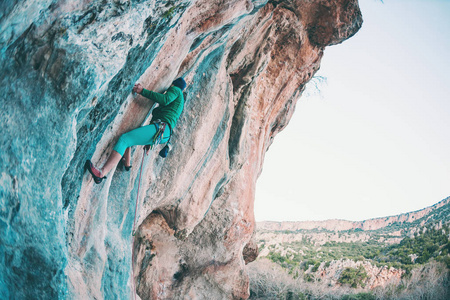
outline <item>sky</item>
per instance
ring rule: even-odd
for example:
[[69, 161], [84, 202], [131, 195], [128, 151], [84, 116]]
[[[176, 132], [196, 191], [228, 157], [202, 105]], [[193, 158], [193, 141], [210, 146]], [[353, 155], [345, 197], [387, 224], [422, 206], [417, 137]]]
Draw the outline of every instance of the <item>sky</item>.
[[262, 173], [256, 185], [255, 220], [294, 221], [341, 219], [356, 221], [393, 215], [418, 210], [434, 204], [450, 195], [450, 1], [426, 0], [359, 0], [364, 22], [362, 27], [356, 35], [341, 44], [326, 48], [320, 69], [316, 75], [325, 77], [326, 81], [318, 84], [318, 91], [311, 82], [297, 104], [295, 112], [287, 128], [277, 135], [274, 142], [266, 154]]

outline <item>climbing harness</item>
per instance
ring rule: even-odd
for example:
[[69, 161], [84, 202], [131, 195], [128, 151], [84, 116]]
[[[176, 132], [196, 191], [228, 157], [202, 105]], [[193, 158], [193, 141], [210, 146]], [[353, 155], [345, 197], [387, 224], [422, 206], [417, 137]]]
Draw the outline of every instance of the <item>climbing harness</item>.
[[[164, 138], [164, 133], [166, 126], [169, 126], [170, 131], [172, 134], [172, 129], [168, 123], [162, 122], [161, 120], [157, 120], [152, 123], [156, 126], [157, 131], [153, 139], [151, 144], [144, 146], [144, 150], [142, 159], [140, 167], [140, 172], [139, 176], [137, 194], [135, 204], [135, 209], [133, 225], [132, 232], [132, 242], [131, 246], [132, 250], [132, 262], [131, 266], [132, 270], [132, 282], [134, 294], [134, 299], [136, 299], [136, 288], [134, 278], [134, 241], [136, 233], [136, 221], [138, 204], [139, 196], [140, 185], [144, 160], [146, 155], [148, 156], [149, 152], [153, 149], [154, 146], [160, 144]], [[170, 139], [170, 135], [165, 147], [159, 154], [163, 157], [166, 157], [168, 152], [170, 149], [169, 143]], [[168, 148], [165, 152], [164, 156], [160, 154], [167, 148]]]
[[168, 140], [165, 144], [166, 144], [164, 148], [159, 152], [159, 155], [164, 158], [167, 156], [171, 149], [170, 138], [171, 140], [172, 134], [172, 129], [169, 123], [166, 123], [159, 120], [156, 120], [153, 124], [158, 127], [157, 128], [157, 133], [154, 138], [153, 140], [153, 145], [151, 145], [146, 145], [147, 153], [154, 145], [158, 144], [162, 144], [162, 140], [164, 139], [164, 134], [166, 126], [168, 126], [170, 131], [169, 139]]
[[161, 121], [161, 120], [157, 120], [152, 123], [156, 126], [157, 133], [155, 134], [151, 144], [145, 146], [144, 149], [146, 150], [147, 156], [149, 152], [149, 151], [153, 149], [154, 146], [160, 144], [164, 137], [164, 132], [167, 125], [167, 123]]

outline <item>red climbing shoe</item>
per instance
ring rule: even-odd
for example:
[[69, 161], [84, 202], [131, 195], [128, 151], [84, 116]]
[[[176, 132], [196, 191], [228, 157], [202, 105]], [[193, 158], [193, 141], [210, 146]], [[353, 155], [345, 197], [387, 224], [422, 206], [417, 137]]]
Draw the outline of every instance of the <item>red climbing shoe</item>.
[[102, 177], [101, 176], [101, 171], [96, 168], [95, 167], [90, 160], [87, 160], [85, 164], [85, 169], [87, 169], [91, 174], [93, 178], [95, 183], [97, 184], [101, 183], [103, 179], [106, 179], [106, 176]]

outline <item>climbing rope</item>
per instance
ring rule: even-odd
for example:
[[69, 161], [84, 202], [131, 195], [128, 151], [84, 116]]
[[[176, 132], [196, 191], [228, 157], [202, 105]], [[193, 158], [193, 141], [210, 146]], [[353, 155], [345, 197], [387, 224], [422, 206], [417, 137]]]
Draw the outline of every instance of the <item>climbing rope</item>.
[[[138, 204], [139, 194], [140, 185], [143, 166], [144, 161], [146, 153], [144, 150], [140, 167], [140, 171], [138, 185], [136, 201], [135, 208], [134, 219], [133, 223], [132, 236], [134, 237], [136, 233], [136, 220]], [[148, 156], [148, 151], [147, 154]]]
[[131, 266], [132, 272], [132, 284], [134, 300], [136, 300], [136, 293], [137, 293], [136, 289], [134, 271], [134, 264], [135, 266], [134, 257], [135, 257], [134, 252], [134, 243], [136, 231], [136, 220], [138, 204], [139, 194], [140, 185], [143, 166], [144, 161], [146, 153], [148, 156], [148, 151], [143, 151], [143, 155], [140, 167], [140, 171], [138, 185], [135, 209], [134, 219], [132, 233], [132, 240], [131, 244], [132, 252], [132, 262]]
[[132, 262], [131, 266], [132, 272], [132, 284], [134, 300], [136, 300], [137, 293], [136, 289], [134, 271], [134, 267], [135, 263], [134, 258], [134, 243], [136, 232], [136, 227], [137, 211], [139, 198], [139, 194], [141, 179], [144, 160], [146, 155], [148, 155], [150, 150], [152, 150], [154, 146], [160, 144], [163, 138], [164, 133], [165, 129], [166, 123], [160, 122], [154, 123], [158, 128], [156, 133], [153, 139], [152, 144], [144, 146], [143, 156], [141, 161], [137, 193], [135, 204], [135, 209], [133, 225], [132, 232], [132, 239], [131, 243], [132, 253]]

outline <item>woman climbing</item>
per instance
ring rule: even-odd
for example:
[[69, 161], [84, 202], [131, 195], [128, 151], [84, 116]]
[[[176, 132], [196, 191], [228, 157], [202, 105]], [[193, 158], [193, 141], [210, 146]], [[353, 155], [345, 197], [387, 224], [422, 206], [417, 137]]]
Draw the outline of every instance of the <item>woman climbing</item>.
[[134, 84], [133, 91], [159, 104], [159, 106], [153, 110], [151, 124], [146, 126], [139, 127], [124, 134], [120, 137], [111, 154], [102, 168], [96, 168], [90, 160], [86, 160], [85, 167], [92, 175], [95, 183], [99, 185], [113, 167], [119, 163], [123, 155], [123, 160], [126, 171], [131, 168], [130, 162], [131, 158], [130, 153], [130, 147], [136, 145], [152, 145], [157, 142], [163, 143], [167, 142], [180, 116], [184, 106], [184, 99], [182, 91], [187, 85], [183, 78], [177, 78], [163, 95], [158, 93], [144, 89], [140, 83]]

